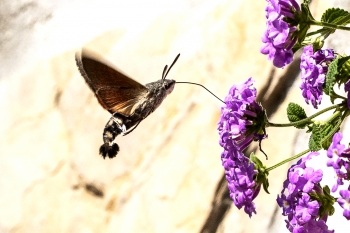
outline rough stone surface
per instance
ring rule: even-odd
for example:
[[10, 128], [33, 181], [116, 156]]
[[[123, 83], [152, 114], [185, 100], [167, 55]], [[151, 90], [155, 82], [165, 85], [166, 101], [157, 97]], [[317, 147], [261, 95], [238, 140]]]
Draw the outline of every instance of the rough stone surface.
[[[127, 74], [143, 84], [160, 79], [164, 64], [170, 64], [177, 54], [181, 52], [181, 57], [168, 75], [171, 79], [201, 83], [222, 98], [226, 95], [232, 84], [242, 82], [252, 75], [258, 89], [267, 84], [272, 67], [265, 57], [259, 53], [260, 39], [265, 27], [264, 7], [266, 1], [225, 1], [162, 1], [158, 0], [136, 1], [79, 0], [69, 1], [8, 1], [0, 2], [0, 58], [2, 62], [0, 70], [0, 107], [1, 111], [0, 138], [0, 233], [15, 232], [68, 232], [72, 233], [89, 232], [199, 232], [210, 210], [215, 189], [223, 174], [220, 158], [221, 149], [219, 145], [216, 124], [219, 118], [221, 103], [200, 87], [181, 84], [177, 85], [172, 93], [154, 113], [142, 122], [129, 136], [117, 138], [121, 149], [117, 158], [104, 160], [97, 154], [102, 141], [102, 130], [110, 115], [98, 103], [76, 68], [74, 54], [83, 47], [94, 51]], [[275, 199], [285, 177], [287, 165], [272, 173], [274, 179], [270, 181], [270, 196], [264, 193], [257, 198], [258, 214], [250, 220], [242, 211], [232, 208], [219, 228], [219, 232], [273, 232], [285, 232], [283, 219], [275, 217]], [[269, 139], [264, 142], [264, 150], [270, 155], [267, 164], [275, 164], [281, 157], [293, 155], [298, 130], [269, 129]], [[303, 103], [297, 83], [290, 90], [290, 96], [281, 104], [280, 109], [271, 119], [276, 122], [285, 121], [285, 109], [289, 101]], [[325, 6], [315, 1], [314, 10], [320, 13]], [[279, 70], [275, 76], [282, 76], [285, 70]]]

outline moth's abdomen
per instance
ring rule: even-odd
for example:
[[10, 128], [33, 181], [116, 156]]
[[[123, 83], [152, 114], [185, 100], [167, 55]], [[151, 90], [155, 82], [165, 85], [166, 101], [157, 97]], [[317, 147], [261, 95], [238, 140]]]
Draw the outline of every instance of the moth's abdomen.
[[113, 142], [110, 144], [111, 143], [106, 143], [102, 145], [101, 146], [99, 150], [100, 155], [105, 159], [108, 155], [109, 158], [115, 158], [119, 151], [119, 147], [117, 143]]
[[115, 143], [115, 139], [122, 131], [121, 127], [115, 122], [119, 119], [117, 119], [112, 116], [105, 126], [103, 134], [103, 139], [104, 143], [100, 148], [99, 152], [102, 156], [104, 159], [108, 156], [110, 158], [116, 157], [119, 151], [119, 147], [117, 143]]

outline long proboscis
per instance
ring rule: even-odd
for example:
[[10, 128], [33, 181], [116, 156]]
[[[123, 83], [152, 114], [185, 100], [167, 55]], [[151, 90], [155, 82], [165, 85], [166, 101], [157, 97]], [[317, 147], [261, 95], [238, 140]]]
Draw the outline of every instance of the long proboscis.
[[204, 86], [200, 84], [191, 82], [175, 82], [177, 83], [181, 83], [190, 84], [197, 85], [202, 87], [210, 93], [220, 101], [225, 104], [225, 102], [221, 99], [208, 89]]

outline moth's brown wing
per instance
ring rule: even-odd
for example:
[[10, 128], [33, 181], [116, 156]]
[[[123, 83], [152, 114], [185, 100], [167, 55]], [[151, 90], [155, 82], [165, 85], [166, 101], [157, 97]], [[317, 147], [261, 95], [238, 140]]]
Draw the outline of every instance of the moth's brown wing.
[[144, 99], [148, 92], [147, 88], [141, 84], [107, 65], [97, 60], [91, 55], [84, 50], [81, 54], [76, 53], [76, 62], [80, 72], [89, 86], [95, 94], [102, 107], [103, 107], [111, 113], [117, 112], [125, 116], [130, 116], [138, 105], [140, 101]]
[[[106, 109], [111, 113], [117, 112], [125, 116], [129, 116], [133, 114], [136, 108], [145, 101], [148, 90], [146, 88], [146, 91], [141, 93], [139, 90], [135, 90], [135, 88], [118, 88], [109, 86], [107, 87], [103, 87], [97, 90], [95, 94], [102, 106]], [[133, 93], [138, 92], [140, 93]]]

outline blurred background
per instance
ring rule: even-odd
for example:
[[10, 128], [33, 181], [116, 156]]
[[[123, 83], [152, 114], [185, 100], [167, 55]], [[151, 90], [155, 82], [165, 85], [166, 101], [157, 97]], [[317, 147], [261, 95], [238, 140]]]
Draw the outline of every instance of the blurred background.
[[[260, 39], [265, 29], [265, 1], [247, 0], [180, 0], [174, 1], [152, 0], [65, 0], [55, 1], [33, 0], [1, 0], [0, 5], [0, 155], [0, 233], [19, 232], [184, 232], [287, 232], [281, 210], [277, 208], [275, 199], [281, 190], [288, 166], [271, 172], [269, 195], [262, 191], [255, 201], [258, 214], [250, 218], [231, 204], [223, 175], [220, 157], [221, 151], [216, 125], [219, 119], [221, 103], [202, 88], [191, 85], [178, 85], [157, 110], [140, 124], [130, 135], [116, 139], [122, 149], [116, 158], [104, 160], [97, 152], [102, 142], [103, 129], [110, 116], [99, 104], [79, 73], [73, 55], [84, 47], [93, 51], [134, 79], [144, 84], [160, 79], [164, 66], [171, 63], [177, 54], [182, 54], [167, 78], [178, 80], [201, 83], [223, 99], [232, 85], [245, 81], [249, 77], [255, 78], [259, 96], [272, 122], [287, 122], [285, 108], [290, 100], [305, 106], [299, 89], [299, 60], [284, 69], [276, 70], [259, 51], [262, 44]], [[270, 156], [266, 162], [264, 156], [258, 153], [266, 165], [270, 166], [306, 148], [307, 138], [297, 129], [268, 129], [269, 139], [263, 142], [264, 151]], [[315, 18], [320, 18], [325, 9], [333, 5], [350, 10], [348, 1], [314, 1], [310, 4]], [[343, 45], [345, 34], [335, 34], [330, 42], [332, 47], [348, 53], [349, 45]], [[330, 221], [330, 228], [334, 229], [341, 217], [341, 212]], [[309, 112], [315, 111], [308, 105]], [[250, 147], [247, 154], [255, 149]]]

